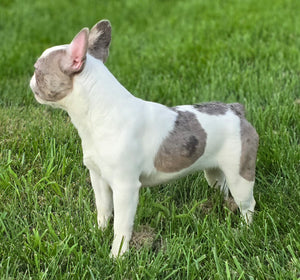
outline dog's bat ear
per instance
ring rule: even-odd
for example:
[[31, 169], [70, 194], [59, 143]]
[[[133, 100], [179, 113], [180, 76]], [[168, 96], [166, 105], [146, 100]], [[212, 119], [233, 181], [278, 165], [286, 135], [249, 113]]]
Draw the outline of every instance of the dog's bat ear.
[[74, 38], [67, 48], [66, 53], [64, 57], [61, 62], [61, 66], [65, 72], [70, 73], [75, 73], [79, 72], [83, 69], [84, 63], [86, 59], [86, 56], [88, 45], [89, 28], [83, 28]]
[[94, 26], [91, 30], [89, 35], [88, 44], [88, 51], [92, 56], [105, 62], [108, 56], [109, 52], [109, 48], [111, 40], [111, 25], [109, 21], [107, 20], [102, 20], [95, 24]]

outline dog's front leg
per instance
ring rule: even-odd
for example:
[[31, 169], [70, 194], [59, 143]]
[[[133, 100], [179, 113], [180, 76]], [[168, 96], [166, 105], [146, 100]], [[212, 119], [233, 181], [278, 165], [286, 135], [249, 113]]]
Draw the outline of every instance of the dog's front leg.
[[90, 174], [91, 180], [95, 195], [96, 206], [97, 210], [97, 216], [98, 226], [101, 230], [105, 229], [112, 214], [113, 204], [112, 192], [110, 187], [102, 178], [102, 177], [92, 170], [90, 170]]
[[120, 256], [124, 253], [129, 249], [129, 242], [131, 238], [135, 215], [138, 202], [139, 191], [140, 183], [138, 182], [132, 184], [126, 183], [123, 181], [113, 187], [114, 218], [114, 239], [111, 252], [111, 257], [116, 257]]

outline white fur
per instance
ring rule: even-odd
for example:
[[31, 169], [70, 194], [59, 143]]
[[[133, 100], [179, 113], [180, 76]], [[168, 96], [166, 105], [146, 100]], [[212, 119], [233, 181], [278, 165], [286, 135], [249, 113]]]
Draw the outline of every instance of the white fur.
[[[206, 176], [209, 182], [213, 182], [215, 178], [219, 181], [219, 185], [225, 185], [225, 172], [227, 180], [231, 180], [234, 187], [230, 188], [236, 201], [242, 207], [243, 215], [250, 220], [250, 213], [254, 208], [255, 202], [252, 195], [253, 184], [237, 175], [239, 171], [239, 159], [241, 155], [240, 118], [230, 111], [223, 115], [211, 115], [199, 112], [191, 106], [177, 106], [178, 111], [190, 111], [196, 115], [207, 135], [206, 147], [203, 155], [189, 167], [174, 173], [165, 173], [157, 171], [154, 165], [154, 159], [161, 144], [173, 129], [177, 115], [176, 112], [160, 104], [141, 100], [130, 94], [115, 78], [108, 70], [101, 61], [87, 54], [86, 64], [82, 72], [74, 77], [73, 91], [59, 102], [46, 102], [36, 97], [38, 102], [60, 107], [67, 111], [81, 138], [84, 157], [84, 163], [90, 171], [91, 179], [95, 194], [98, 217], [98, 224], [100, 228], [105, 228], [114, 208], [114, 239], [111, 254], [116, 257], [128, 250], [138, 199], [139, 190], [141, 186], [151, 186], [181, 177], [193, 171], [206, 169], [217, 170], [213, 172], [206, 171]], [[66, 46], [60, 46], [46, 50], [42, 56], [48, 55], [52, 51]], [[35, 76], [32, 77], [31, 86], [35, 86]], [[235, 153], [232, 153], [232, 147], [236, 147]]]

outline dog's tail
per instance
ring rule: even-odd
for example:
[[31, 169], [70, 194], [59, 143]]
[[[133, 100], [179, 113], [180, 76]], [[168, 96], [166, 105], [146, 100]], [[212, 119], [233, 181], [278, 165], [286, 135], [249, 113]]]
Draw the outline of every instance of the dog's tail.
[[242, 104], [238, 103], [232, 103], [230, 104], [229, 105], [231, 110], [235, 112], [236, 114], [237, 115], [241, 117], [245, 117], [245, 108]]

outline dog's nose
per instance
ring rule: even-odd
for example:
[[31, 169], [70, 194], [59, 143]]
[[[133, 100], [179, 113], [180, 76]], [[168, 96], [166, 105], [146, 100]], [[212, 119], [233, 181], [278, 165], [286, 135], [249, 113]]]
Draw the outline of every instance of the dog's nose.
[[38, 61], [36, 61], [34, 65], [34, 68], [37, 69], [38, 67]]

